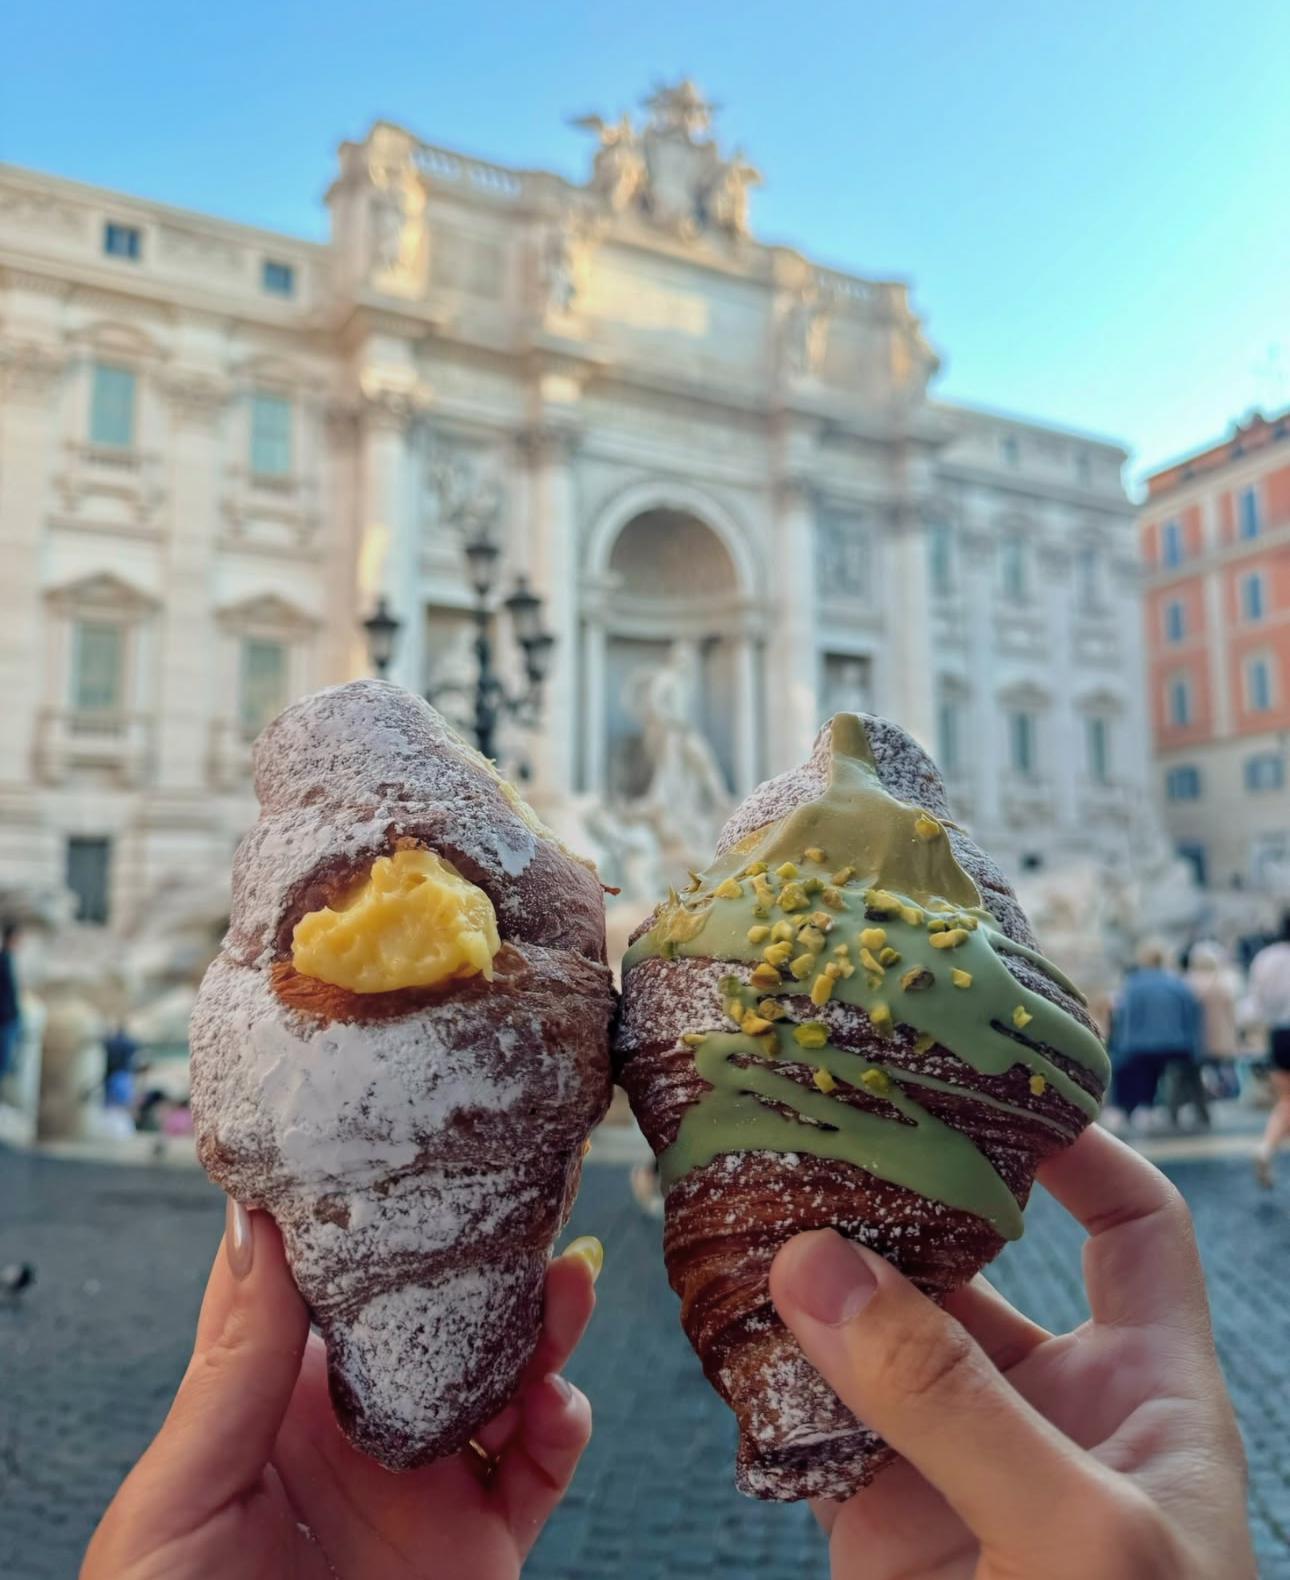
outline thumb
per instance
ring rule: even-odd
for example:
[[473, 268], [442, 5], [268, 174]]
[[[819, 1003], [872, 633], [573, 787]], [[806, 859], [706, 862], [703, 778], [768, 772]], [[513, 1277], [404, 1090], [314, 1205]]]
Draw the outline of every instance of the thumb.
[[251, 1213], [230, 1199], [224, 1240], [211, 1273], [199, 1319], [195, 1349], [171, 1409], [146, 1456], [192, 1527], [226, 1502], [251, 1488], [265, 1468], [295, 1386], [308, 1333], [308, 1311], [293, 1282], [276, 1224], [266, 1212]]
[[775, 1306], [811, 1362], [853, 1413], [914, 1465], [944, 1497], [984, 1545], [997, 1538], [1015, 1549], [1019, 1532], [1019, 1492], [1024, 1487], [1025, 1525], [1041, 1532], [1072, 1494], [1073, 1479], [1088, 1462], [1009, 1385], [965, 1330], [882, 1258], [827, 1229], [798, 1235], [779, 1251], [771, 1268], [770, 1287]]

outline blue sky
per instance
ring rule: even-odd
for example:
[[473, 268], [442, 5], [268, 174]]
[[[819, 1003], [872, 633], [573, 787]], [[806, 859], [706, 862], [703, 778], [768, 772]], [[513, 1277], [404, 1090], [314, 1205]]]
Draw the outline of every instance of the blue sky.
[[582, 173], [589, 150], [566, 116], [632, 107], [656, 78], [688, 72], [723, 106], [717, 131], [745, 148], [767, 177], [752, 209], [755, 232], [856, 272], [910, 279], [931, 339], [946, 358], [941, 393], [1122, 438], [1134, 448], [1136, 472], [1220, 433], [1252, 404], [1290, 403], [1290, 211], [1284, 167], [1290, 132], [1290, 6], [1283, 0], [1089, 0], [1081, 6], [1033, 0], [657, 0], [627, 5], [608, 0], [480, 0], [370, 6], [326, 0], [179, 6], [154, 0], [12, 0], [0, 38], [0, 159], [264, 225], [321, 237], [335, 144], [380, 116], [402, 121], [428, 139], [509, 163]]

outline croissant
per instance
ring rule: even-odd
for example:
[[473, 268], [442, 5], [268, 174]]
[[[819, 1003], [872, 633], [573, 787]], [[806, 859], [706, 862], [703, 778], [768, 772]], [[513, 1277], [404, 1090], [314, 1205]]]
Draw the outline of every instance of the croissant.
[[576, 1191], [586, 1139], [611, 1098], [607, 1031], [615, 999], [605, 956], [602, 890], [593, 870], [562, 847], [511, 788], [420, 699], [386, 682], [358, 681], [298, 701], [263, 732], [254, 749], [255, 784], [262, 812], [235, 855], [232, 915], [222, 952], [205, 975], [191, 1020], [192, 1103], [199, 1156], [210, 1177], [241, 1202], [267, 1210], [280, 1226], [291, 1271], [327, 1346], [330, 1389], [339, 1424], [358, 1449], [396, 1470], [457, 1451], [507, 1401], [537, 1341], [546, 1261]]
[[768, 1269], [779, 1247], [799, 1231], [829, 1226], [883, 1254], [938, 1301], [968, 1281], [1022, 1230], [1021, 1215], [1039, 1162], [1070, 1143], [1098, 1112], [1110, 1065], [1078, 990], [1042, 955], [999, 868], [952, 822], [935, 765], [905, 732], [881, 719], [838, 714], [822, 729], [809, 762], [755, 789], [724, 826], [713, 865], [657, 908], [627, 950], [615, 1053], [619, 1079], [658, 1158], [665, 1195], [664, 1255], [685, 1330], [713, 1386], [738, 1417], [737, 1485], [764, 1500], [850, 1496], [896, 1457], [890, 1447], [855, 1419], [808, 1363], [769, 1300]]

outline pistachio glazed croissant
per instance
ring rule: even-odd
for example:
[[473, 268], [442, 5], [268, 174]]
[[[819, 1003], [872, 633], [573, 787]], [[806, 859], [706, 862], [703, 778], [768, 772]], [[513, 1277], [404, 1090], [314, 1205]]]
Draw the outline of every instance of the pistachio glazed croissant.
[[191, 1021], [192, 1096], [199, 1155], [209, 1175], [242, 1203], [267, 1209], [279, 1224], [294, 1277], [327, 1344], [331, 1393], [341, 1427], [360, 1450], [398, 1470], [456, 1451], [508, 1400], [538, 1338], [546, 1261], [577, 1187], [585, 1140], [610, 1101], [608, 1030], [614, 995], [605, 959], [603, 896], [593, 869], [568, 854], [496, 772], [421, 699], [381, 681], [338, 686], [294, 704], [261, 735], [253, 754], [261, 815], [236, 855], [231, 923], [221, 954], [206, 974]]
[[968, 1281], [1023, 1229], [1021, 1215], [1039, 1162], [1071, 1142], [1096, 1114], [1110, 1073], [1107, 1057], [1077, 988], [1037, 952], [1027, 922], [999, 869], [949, 819], [942, 783], [931, 761], [904, 731], [880, 719], [838, 714], [822, 729], [810, 761], [755, 790], [726, 823], [713, 865], [661, 905], [637, 935], [625, 958], [618, 1075], [659, 1161], [666, 1198], [664, 1253], [685, 1328], [710, 1381], [738, 1416], [737, 1485], [767, 1500], [850, 1496], [896, 1456], [854, 1418], [815, 1372], [773, 1310], [766, 1281], [774, 1253], [797, 1231], [830, 1226], [882, 1253], [937, 1300]]

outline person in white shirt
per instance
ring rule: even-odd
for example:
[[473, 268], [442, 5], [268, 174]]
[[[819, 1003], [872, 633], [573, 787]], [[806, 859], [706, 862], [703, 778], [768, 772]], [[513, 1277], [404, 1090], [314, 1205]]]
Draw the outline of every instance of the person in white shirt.
[[1276, 1099], [1262, 1139], [1253, 1159], [1254, 1172], [1260, 1184], [1269, 1189], [1273, 1183], [1272, 1158], [1281, 1141], [1290, 1133], [1290, 911], [1282, 917], [1279, 939], [1258, 952], [1251, 964], [1248, 983], [1250, 1008], [1253, 1015], [1268, 1030], [1271, 1073]]

